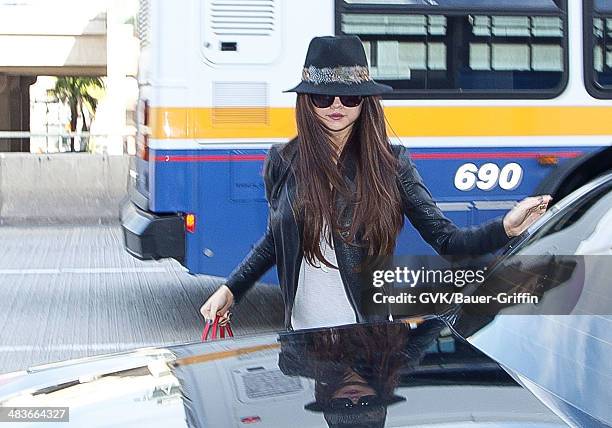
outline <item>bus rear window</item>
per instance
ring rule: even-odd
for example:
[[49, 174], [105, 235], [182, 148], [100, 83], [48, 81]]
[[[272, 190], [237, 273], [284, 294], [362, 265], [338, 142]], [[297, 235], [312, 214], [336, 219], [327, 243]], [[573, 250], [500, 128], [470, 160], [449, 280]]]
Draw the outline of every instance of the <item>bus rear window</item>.
[[408, 98], [422, 96], [423, 91], [430, 95], [469, 97], [553, 97], [561, 91], [566, 81], [567, 59], [567, 36], [564, 4], [562, 9], [553, 1], [533, 1], [529, 3], [532, 7], [519, 8], [524, 2], [492, 2], [490, 7], [470, 10], [463, 0], [439, 2], [435, 7], [429, 2], [389, 2], [344, 0], [337, 2], [337, 26], [339, 34], [356, 34], [362, 39], [370, 65], [373, 78], [394, 87], [394, 97]]
[[612, 98], [612, 0], [589, 0], [584, 2], [585, 54], [585, 83], [587, 88], [592, 95], [598, 98]]

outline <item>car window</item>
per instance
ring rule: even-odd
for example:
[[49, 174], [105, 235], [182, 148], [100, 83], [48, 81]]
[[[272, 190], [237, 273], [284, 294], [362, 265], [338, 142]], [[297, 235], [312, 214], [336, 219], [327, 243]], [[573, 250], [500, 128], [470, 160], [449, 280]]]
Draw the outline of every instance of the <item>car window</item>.
[[604, 224], [610, 224], [610, 219], [612, 215], [612, 182], [608, 182], [594, 189], [589, 193], [579, 198], [554, 216], [547, 222], [528, 237], [516, 250], [515, 254], [564, 254], [568, 255], [577, 254], [601, 254], [601, 251], [609, 251], [612, 244], [609, 228], [605, 228]]

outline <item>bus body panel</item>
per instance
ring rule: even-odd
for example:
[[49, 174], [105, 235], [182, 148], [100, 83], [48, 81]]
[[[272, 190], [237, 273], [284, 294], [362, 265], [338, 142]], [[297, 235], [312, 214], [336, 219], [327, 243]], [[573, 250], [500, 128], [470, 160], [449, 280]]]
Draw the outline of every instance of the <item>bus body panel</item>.
[[[151, 190], [155, 200], [154, 211], [193, 213], [196, 217], [196, 231], [187, 235], [186, 266], [190, 272], [222, 276], [227, 276], [265, 232], [267, 213], [267, 207], [261, 174], [266, 150], [216, 150], [182, 151], [151, 150], [151, 159], [155, 159], [154, 174]], [[518, 147], [488, 148], [484, 158], [482, 148], [466, 147], [449, 149], [429, 148], [411, 148], [410, 154], [425, 183], [446, 216], [460, 226], [470, 226], [482, 223], [506, 212], [516, 201], [529, 195], [554, 166], [546, 167], [538, 164], [538, 155], [559, 156], [559, 163], [597, 149], [592, 146], [576, 147]], [[476, 187], [469, 191], [457, 192], [452, 179], [466, 161], [480, 167], [490, 163], [501, 169], [509, 163], [518, 164], [523, 171], [529, 171], [514, 190], [508, 192], [496, 184], [489, 190], [482, 190]], [[429, 254], [433, 252], [407, 220], [405, 228], [398, 239], [397, 254]], [[275, 282], [274, 274], [266, 276], [267, 280]]]

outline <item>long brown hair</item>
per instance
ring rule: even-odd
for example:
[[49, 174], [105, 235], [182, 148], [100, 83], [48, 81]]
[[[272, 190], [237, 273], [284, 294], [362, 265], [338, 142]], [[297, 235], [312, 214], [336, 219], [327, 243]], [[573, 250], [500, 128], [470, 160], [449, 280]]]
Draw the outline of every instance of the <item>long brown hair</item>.
[[[296, 117], [299, 141], [298, 146], [298, 158], [295, 170], [297, 183], [297, 205], [303, 224], [303, 249], [306, 260], [314, 266], [317, 260], [329, 267], [335, 267], [323, 257], [320, 246], [320, 238], [325, 222], [336, 233], [348, 231], [348, 235], [342, 238], [345, 242], [367, 248], [367, 255], [378, 257], [393, 254], [397, 236], [403, 225], [403, 215], [401, 209], [401, 198], [397, 184], [397, 161], [393, 154], [387, 136], [385, 119], [380, 96], [367, 96], [363, 99], [361, 112], [343, 149], [342, 154], [338, 156], [331, 138], [331, 131], [326, 128], [316, 114], [308, 95], [297, 94]], [[335, 202], [337, 197], [344, 197], [353, 211], [351, 226], [346, 228], [339, 224], [340, 213], [336, 213]], [[355, 192], [343, 178], [344, 164], [347, 157], [349, 162], [355, 162]], [[331, 244], [331, 229], [324, 238]]]

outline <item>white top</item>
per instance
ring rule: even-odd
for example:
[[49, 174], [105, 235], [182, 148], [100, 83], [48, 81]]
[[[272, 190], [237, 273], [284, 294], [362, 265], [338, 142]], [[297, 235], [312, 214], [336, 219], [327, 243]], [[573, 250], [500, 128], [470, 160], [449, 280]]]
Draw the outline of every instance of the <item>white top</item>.
[[[346, 294], [342, 280], [338, 269], [330, 268], [316, 261], [317, 266], [313, 266], [303, 258], [301, 264], [297, 288], [291, 318], [291, 324], [294, 330], [312, 328], [325, 327], [355, 323], [356, 317]], [[322, 253], [325, 259], [333, 265], [338, 266], [334, 248], [325, 241], [325, 229], [321, 236], [320, 244]]]

